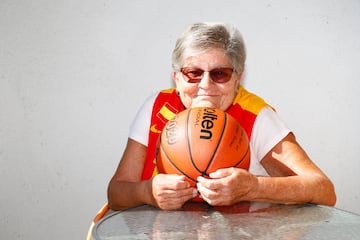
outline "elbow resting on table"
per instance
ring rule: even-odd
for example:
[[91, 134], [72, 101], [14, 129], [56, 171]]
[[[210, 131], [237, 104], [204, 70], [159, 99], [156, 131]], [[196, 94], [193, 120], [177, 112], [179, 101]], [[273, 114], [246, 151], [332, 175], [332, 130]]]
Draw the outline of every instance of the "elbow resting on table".
[[315, 196], [311, 202], [317, 204], [325, 205], [330, 206], [334, 206], [336, 203], [336, 196], [334, 184], [327, 178], [320, 178], [322, 179], [317, 182], [317, 186], [315, 188]]

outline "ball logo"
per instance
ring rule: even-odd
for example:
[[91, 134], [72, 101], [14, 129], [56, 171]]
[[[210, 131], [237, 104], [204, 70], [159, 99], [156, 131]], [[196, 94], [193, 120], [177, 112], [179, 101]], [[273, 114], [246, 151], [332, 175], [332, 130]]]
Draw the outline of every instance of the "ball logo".
[[[248, 169], [250, 162], [250, 148], [246, 133], [235, 118], [220, 109], [208, 107], [193, 107], [180, 112], [171, 120], [166, 123], [161, 134], [160, 140], [158, 143], [159, 150], [156, 160], [156, 165], [159, 173], [184, 175], [185, 179], [191, 186], [196, 187], [198, 176], [209, 176], [210, 173], [222, 168], [234, 167]], [[193, 201], [204, 201], [203, 199], [197, 198]]]
[[179, 139], [178, 134], [178, 128], [176, 120], [177, 120], [177, 117], [172, 118], [174, 119], [169, 120], [168, 124], [166, 126], [165, 132], [166, 140], [169, 145], [172, 145], [177, 143]]
[[214, 126], [214, 121], [217, 120], [218, 115], [216, 113], [216, 109], [204, 108], [204, 112], [203, 113], [201, 122], [200, 139], [212, 140], [211, 139], [213, 134], [212, 131], [211, 131]]

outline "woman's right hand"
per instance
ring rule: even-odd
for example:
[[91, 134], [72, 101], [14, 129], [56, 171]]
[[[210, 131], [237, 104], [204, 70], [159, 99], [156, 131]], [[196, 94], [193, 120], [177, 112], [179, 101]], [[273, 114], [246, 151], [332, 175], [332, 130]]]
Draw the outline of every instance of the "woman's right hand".
[[193, 198], [198, 195], [196, 188], [190, 186], [190, 184], [186, 181], [184, 176], [173, 174], [159, 174], [154, 176], [152, 180], [152, 194], [154, 202], [154, 205], [164, 210], [173, 210], [181, 208], [185, 202]]

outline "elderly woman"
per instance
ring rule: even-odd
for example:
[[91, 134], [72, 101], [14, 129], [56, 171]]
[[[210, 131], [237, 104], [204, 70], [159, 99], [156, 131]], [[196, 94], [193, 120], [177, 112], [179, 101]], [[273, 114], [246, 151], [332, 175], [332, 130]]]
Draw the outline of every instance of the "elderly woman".
[[[108, 186], [108, 204], [111, 209], [118, 210], [144, 204], [148, 204], [167, 210], [180, 208], [183, 204], [198, 195], [210, 205], [219, 206], [229, 205], [242, 201], [257, 201], [277, 203], [311, 203], [329, 205], [335, 205], [336, 199], [333, 184], [325, 174], [312, 162], [296, 140], [294, 134], [286, 127], [272, 107], [260, 98], [244, 89], [241, 80], [246, 56], [243, 40], [238, 30], [226, 24], [198, 23], [190, 26], [178, 39], [172, 56], [173, 76], [176, 88], [164, 90], [147, 99], [137, 115], [131, 127], [127, 145], [118, 167]], [[251, 157], [249, 169], [233, 168], [220, 169], [210, 174], [210, 178], [198, 177], [196, 188], [190, 186], [183, 176], [171, 174], [158, 174], [156, 167], [156, 141], [166, 122], [175, 114], [187, 108], [202, 107], [218, 108], [229, 113], [239, 121], [246, 131], [250, 141]]]

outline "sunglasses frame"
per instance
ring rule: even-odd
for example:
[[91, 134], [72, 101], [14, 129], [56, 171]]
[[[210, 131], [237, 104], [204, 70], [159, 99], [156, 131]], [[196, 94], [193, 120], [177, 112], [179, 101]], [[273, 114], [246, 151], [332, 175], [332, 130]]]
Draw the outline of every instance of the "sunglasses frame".
[[[205, 72], [208, 72], [210, 77], [213, 82], [218, 83], [225, 83], [231, 80], [232, 76], [234, 72], [234, 68], [226, 67], [221, 67], [212, 69], [208, 71], [206, 71], [200, 68], [194, 67], [184, 67], [180, 69], [180, 72], [185, 76], [184, 80], [189, 83], [197, 83], [201, 82]], [[197, 72], [199, 73], [198, 77], [194, 77], [188, 76], [193, 72]], [[215, 75], [220, 72], [219, 71], [224, 73], [227, 75], [225, 76], [219, 76]]]

